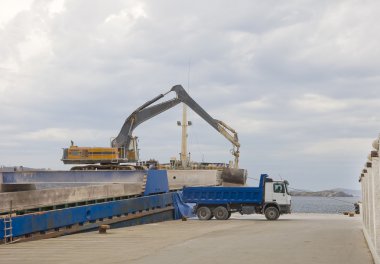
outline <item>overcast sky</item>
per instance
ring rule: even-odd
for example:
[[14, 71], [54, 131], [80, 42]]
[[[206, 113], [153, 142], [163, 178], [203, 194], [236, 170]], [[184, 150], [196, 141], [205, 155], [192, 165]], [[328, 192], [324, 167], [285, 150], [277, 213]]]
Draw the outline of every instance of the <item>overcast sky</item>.
[[[126, 117], [140, 105], [177, 84], [182, 84], [194, 99], [215, 118], [222, 120], [238, 131], [241, 144], [241, 167], [248, 169], [249, 176], [257, 178], [260, 173], [268, 173], [274, 177], [288, 179], [292, 187], [317, 190], [338, 187], [359, 188], [357, 180], [373, 141], [380, 131], [380, 40], [379, 1], [333, 1], [329, 0], [301, 1], [174, 1], [80, 0], [15, 0], [0, 2], [0, 165], [19, 165], [69, 170], [70, 166], [61, 164], [62, 148], [69, 146], [71, 139], [79, 146], [109, 146], [110, 138], [117, 135]], [[164, 163], [180, 152], [180, 128], [175, 124], [181, 117], [181, 106], [177, 107], [141, 125], [134, 132], [140, 138], [141, 159], [155, 158]], [[229, 162], [231, 144], [192, 112], [188, 118], [194, 122], [189, 132], [189, 148], [194, 161]]]

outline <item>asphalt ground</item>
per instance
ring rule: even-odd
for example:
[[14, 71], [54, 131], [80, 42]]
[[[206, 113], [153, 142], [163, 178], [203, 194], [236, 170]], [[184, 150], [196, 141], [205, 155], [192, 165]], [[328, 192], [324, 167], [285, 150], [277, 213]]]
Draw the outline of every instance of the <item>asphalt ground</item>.
[[179, 263], [183, 264], [190, 263], [267, 263], [359, 263], [363, 264], [374, 263], [364, 238], [361, 227], [361, 221], [359, 216], [351, 217], [340, 215], [316, 214], [294, 214], [282, 216], [278, 221], [268, 221], [261, 215], [242, 216], [233, 213], [231, 219], [224, 221], [212, 220], [203, 222], [192, 218], [185, 221], [171, 221], [153, 224], [108, 230], [106, 235], [95, 232], [84, 233], [50, 239], [0, 246], [0, 263], [39, 263], [92, 263]]

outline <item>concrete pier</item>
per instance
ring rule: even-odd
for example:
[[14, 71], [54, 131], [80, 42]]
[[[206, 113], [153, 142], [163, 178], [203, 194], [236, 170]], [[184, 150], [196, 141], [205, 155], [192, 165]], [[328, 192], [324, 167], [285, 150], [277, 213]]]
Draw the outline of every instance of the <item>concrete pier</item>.
[[373, 147], [368, 156], [368, 160], [365, 162], [364, 167], [359, 178], [359, 182], [361, 183], [362, 195], [362, 216], [363, 232], [374, 259], [375, 263], [380, 264], [380, 174], [379, 165], [380, 167], [379, 156], [379, 145], [380, 135], [373, 143]]
[[[16, 189], [19, 187], [23, 190], [30, 190], [24, 187], [28, 185], [35, 187], [33, 189], [45, 189], [54, 188], [73, 187], [98, 184], [96, 185], [119, 183], [141, 183], [148, 171], [139, 170], [133, 171], [123, 171], [118, 171], [28, 171], [6, 172], [0, 172], [0, 192], [10, 192], [6, 189]], [[177, 189], [181, 189], [185, 186], [209, 186], [222, 185], [223, 181], [221, 177], [221, 171], [215, 170], [166, 170], [169, 185], [172, 190]]]
[[45, 207], [63, 204], [75, 203], [99, 199], [107, 199], [116, 197], [140, 195], [143, 191], [142, 182], [138, 183], [118, 184], [99, 185], [79, 187], [52, 189], [48, 189], [29, 191], [12, 192], [4, 193], [0, 193], [0, 213], [9, 212], [11, 208], [14, 211], [23, 210], [41, 207]]
[[133, 227], [107, 230], [107, 234], [100, 234], [96, 232], [77, 234], [53, 239], [36, 241], [32, 242], [0, 246], [0, 260], [5, 263], [50, 263], [147, 263], [192, 263], [264, 263], [268, 264], [275, 263], [331, 263], [360, 264], [374, 263], [362, 233], [360, 218], [340, 215], [296, 214], [283, 216], [277, 221], [266, 221], [262, 215], [241, 216], [237, 214], [233, 214], [230, 220], [222, 221], [213, 220], [209, 221], [190, 220], [186, 221], [172, 221]]
[[221, 172], [217, 170], [167, 170], [168, 181], [171, 190], [176, 189], [181, 189], [185, 186], [214, 186], [222, 184], [221, 176]]

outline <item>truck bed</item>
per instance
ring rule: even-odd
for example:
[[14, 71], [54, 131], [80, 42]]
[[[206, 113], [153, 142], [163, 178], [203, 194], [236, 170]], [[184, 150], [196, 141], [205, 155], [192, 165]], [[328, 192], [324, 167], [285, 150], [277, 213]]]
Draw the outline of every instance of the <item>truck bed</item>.
[[263, 199], [263, 188], [257, 187], [186, 187], [183, 191], [183, 198], [186, 203], [209, 204], [261, 204]]

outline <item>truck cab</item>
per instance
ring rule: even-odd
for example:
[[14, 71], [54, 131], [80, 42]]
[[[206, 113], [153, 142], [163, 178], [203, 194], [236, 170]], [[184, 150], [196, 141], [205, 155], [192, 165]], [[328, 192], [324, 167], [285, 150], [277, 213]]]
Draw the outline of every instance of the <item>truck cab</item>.
[[291, 203], [291, 197], [288, 191], [288, 185], [289, 185], [288, 181], [272, 181], [271, 179], [267, 178], [265, 184], [264, 200], [265, 202], [264, 207], [267, 207], [272, 204], [276, 206], [280, 212], [280, 214], [285, 214], [290, 213]]

